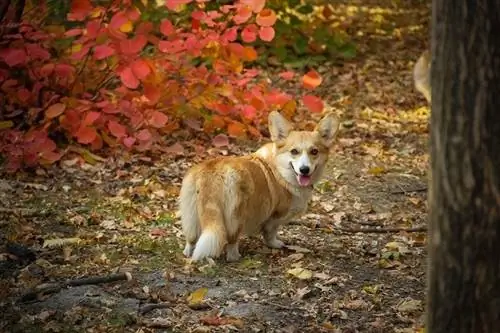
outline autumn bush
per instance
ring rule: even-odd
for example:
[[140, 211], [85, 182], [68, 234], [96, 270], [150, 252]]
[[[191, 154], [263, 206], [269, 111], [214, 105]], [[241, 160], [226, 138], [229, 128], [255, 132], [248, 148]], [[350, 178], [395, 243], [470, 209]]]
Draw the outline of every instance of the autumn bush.
[[[179, 0], [153, 1], [147, 0], [109, 1], [73, 0], [68, 3], [68, 12], [62, 20], [49, 20], [59, 1], [7, 1], [0, 9], [1, 26], [0, 59], [0, 98], [3, 107], [0, 114], [0, 154], [7, 170], [15, 171], [21, 168], [54, 163], [69, 151], [77, 151], [85, 157], [106, 147], [120, 147], [134, 151], [161, 149], [162, 138], [181, 127], [184, 119], [196, 119], [204, 131], [213, 135], [237, 137], [259, 135], [268, 113], [274, 109], [295, 110], [296, 100], [271, 86], [259, 77], [259, 71], [252, 66], [258, 56], [254, 46], [256, 41], [271, 42], [275, 36], [274, 26], [277, 19], [275, 11], [265, 7], [266, 0], [215, 1], [199, 0]], [[322, 102], [318, 97], [305, 93], [302, 100], [314, 113], [322, 110]], [[305, 87], [312, 89], [322, 82], [316, 71], [311, 71], [302, 78]], [[292, 79], [295, 73], [284, 72], [281, 78]], [[20, 2], [24, 7], [19, 16]]]

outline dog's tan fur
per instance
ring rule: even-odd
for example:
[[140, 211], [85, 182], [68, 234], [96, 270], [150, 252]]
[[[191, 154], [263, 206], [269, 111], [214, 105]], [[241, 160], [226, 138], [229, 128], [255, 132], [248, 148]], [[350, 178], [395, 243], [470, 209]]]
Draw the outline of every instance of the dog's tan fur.
[[[318, 124], [314, 131], [294, 131], [291, 124], [277, 112], [272, 112], [269, 116], [269, 126], [272, 142], [263, 146], [254, 154], [238, 157], [221, 157], [206, 161], [191, 168], [184, 178], [180, 194], [180, 208], [183, 232], [186, 238], [185, 255], [195, 261], [208, 257], [218, 258], [226, 245], [226, 261], [236, 261], [240, 258], [238, 243], [241, 234], [253, 235], [261, 232], [265, 243], [272, 248], [281, 248], [285, 244], [276, 237], [279, 226], [287, 223], [295, 216], [305, 211], [312, 193], [312, 187], [320, 178], [328, 159], [329, 149], [333, 143], [339, 126], [337, 118], [331, 113], [327, 113]], [[310, 163], [310, 174], [304, 175], [295, 169]]]

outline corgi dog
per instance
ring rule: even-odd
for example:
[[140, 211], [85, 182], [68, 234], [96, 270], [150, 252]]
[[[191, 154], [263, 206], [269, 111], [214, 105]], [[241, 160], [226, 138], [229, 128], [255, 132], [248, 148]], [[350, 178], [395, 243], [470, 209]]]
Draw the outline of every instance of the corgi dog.
[[326, 113], [313, 131], [294, 131], [291, 123], [278, 112], [273, 111], [268, 116], [271, 141], [250, 155], [235, 157], [221, 157], [205, 161], [192, 167], [186, 174], [183, 180], [180, 192], [179, 201], [182, 228], [186, 241], [183, 253], [193, 261], [199, 261], [207, 257], [218, 258], [226, 249], [226, 261], [231, 262], [238, 261], [241, 257], [238, 247], [239, 238], [242, 234], [251, 235], [262, 233], [265, 244], [271, 248], [282, 248], [285, 244], [277, 238], [278, 228], [306, 210], [313, 191], [313, 185], [320, 180], [329, 156], [329, 150], [334, 142], [340, 123], [333, 113]]
[[414, 83], [417, 90], [424, 95], [428, 103], [431, 103], [431, 81], [430, 77], [431, 69], [431, 53], [426, 49], [421, 55], [415, 64], [413, 72]]

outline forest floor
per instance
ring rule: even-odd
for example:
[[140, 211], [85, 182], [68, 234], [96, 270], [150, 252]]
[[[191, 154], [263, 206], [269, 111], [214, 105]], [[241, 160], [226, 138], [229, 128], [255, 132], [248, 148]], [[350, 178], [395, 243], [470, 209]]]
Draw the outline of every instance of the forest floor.
[[[154, 159], [136, 157], [113, 159], [98, 165], [77, 165], [74, 160], [67, 160], [58, 167], [32, 173], [0, 177], [0, 309], [3, 313], [0, 323], [0, 331], [7, 332], [321, 332], [421, 332], [425, 305], [426, 237], [426, 198], [428, 155], [428, 109], [425, 101], [413, 88], [411, 67], [427, 44], [430, 6], [419, 1], [344, 1], [365, 6], [349, 16], [351, 33], [358, 48], [358, 57], [341, 65], [325, 64], [319, 69], [325, 80], [318, 89], [321, 95], [343, 120], [343, 126], [323, 180], [317, 187], [308, 213], [282, 230], [280, 237], [290, 246], [283, 250], [270, 250], [257, 239], [244, 239], [241, 245], [242, 261], [228, 264], [223, 259], [191, 266], [182, 255], [183, 240], [177, 215], [177, 198], [182, 177], [188, 167], [212, 155], [226, 154], [239, 155], [252, 151], [258, 143], [238, 143], [225, 148], [212, 148], [203, 156], [188, 149], [182, 154]], [[41, 284], [73, 280], [81, 277], [110, 275], [118, 280], [64, 287], [20, 299], [27, 291]], [[347, 12], [348, 8], [339, 0], [337, 10]], [[285, 84], [282, 88], [292, 93], [298, 88]], [[19, 245], [6, 247], [7, 240]]]

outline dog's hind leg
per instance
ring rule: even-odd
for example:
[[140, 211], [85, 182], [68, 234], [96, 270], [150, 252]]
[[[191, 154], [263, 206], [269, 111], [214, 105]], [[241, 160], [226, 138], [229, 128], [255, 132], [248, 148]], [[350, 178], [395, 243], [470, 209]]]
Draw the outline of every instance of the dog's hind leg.
[[197, 207], [197, 197], [195, 180], [193, 175], [189, 174], [184, 178], [180, 192], [180, 202], [179, 202], [181, 217], [181, 221], [183, 233], [186, 239], [185, 247], [183, 253], [187, 257], [191, 257], [195, 247], [195, 245], [200, 235], [200, 226]]

